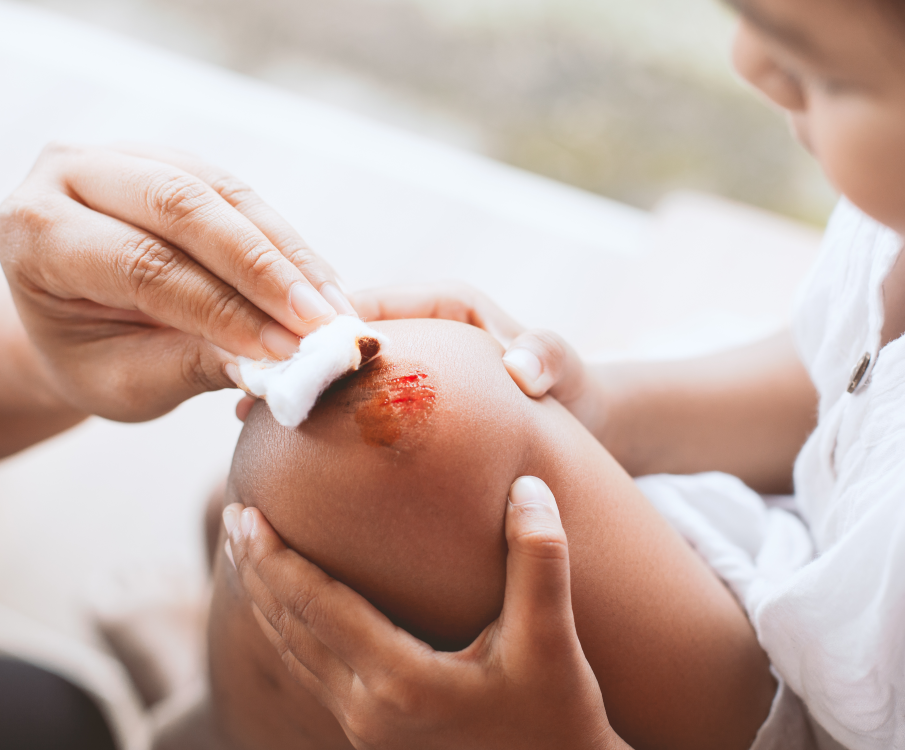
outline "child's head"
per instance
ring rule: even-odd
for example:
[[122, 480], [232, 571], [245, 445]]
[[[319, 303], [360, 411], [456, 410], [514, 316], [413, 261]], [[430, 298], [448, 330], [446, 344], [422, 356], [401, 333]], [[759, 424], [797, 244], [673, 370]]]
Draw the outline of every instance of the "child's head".
[[795, 134], [818, 159], [833, 185], [868, 215], [905, 234], [905, 0], [729, 0], [743, 13], [734, 50], [735, 67], [747, 80], [788, 113]]

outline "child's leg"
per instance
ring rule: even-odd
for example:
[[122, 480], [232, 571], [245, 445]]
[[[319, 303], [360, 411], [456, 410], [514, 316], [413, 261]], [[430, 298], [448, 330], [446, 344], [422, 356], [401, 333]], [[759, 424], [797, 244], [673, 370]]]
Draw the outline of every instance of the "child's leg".
[[[287, 544], [366, 597], [399, 624], [435, 646], [458, 647], [469, 643], [500, 611], [505, 581], [504, 512], [509, 485], [519, 475], [532, 474], [545, 480], [556, 496], [569, 540], [575, 620], [584, 651], [598, 679], [612, 726], [634, 747], [747, 749], [767, 714], [775, 688], [765, 656], [744, 613], [727, 589], [652, 507], [625, 472], [578, 422], [554, 400], [534, 401], [523, 396], [501, 364], [499, 346], [474, 328], [413, 320], [392, 328], [393, 351], [385, 353], [383, 365], [337, 386], [299, 430], [284, 430], [261, 404], [249, 416], [235, 456], [227, 500], [258, 506]], [[334, 718], [293, 681], [257, 624], [231, 564], [220, 554], [210, 628], [211, 676], [218, 717], [241, 748], [336, 748], [348, 747]], [[407, 402], [405, 388], [396, 395], [393, 384], [412, 381], [419, 389]], [[430, 396], [429, 408], [412, 412], [419, 395]], [[397, 396], [405, 409], [398, 416], [391, 413]], [[371, 439], [378, 426], [386, 439], [378, 444]]]

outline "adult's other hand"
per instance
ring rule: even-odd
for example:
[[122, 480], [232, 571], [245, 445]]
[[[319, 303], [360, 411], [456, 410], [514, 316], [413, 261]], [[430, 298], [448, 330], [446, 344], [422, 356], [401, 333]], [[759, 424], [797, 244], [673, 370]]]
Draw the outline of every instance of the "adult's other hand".
[[356, 749], [371, 750], [412, 747], [436, 750], [471, 748], [534, 750], [608, 750], [627, 747], [610, 728], [596, 679], [584, 655], [576, 633], [571, 606], [568, 546], [553, 495], [541, 480], [524, 476], [512, 485], [506, 517], [506, 535], [509, 547], [505, 598], [502, 614], [466, 649], [457, 653], [437, 652], [393, 624], [364, 599], [285, 546], [258, 510], [232, 504], [224, 512], [232, 554], [244, 585], [255, 604], [257, 619], [294, 677], [332, 711]]
[[137, 421], [157, 417], [195, 394], [232, 385], [235, 356], [281, 358], [294, 351], [300, 338], [339, 314], [355, 314], [340, 291], [331, 268], [311, 251], [297, 233], [249, 188], [227, 173], [182, 153], [141, 148], [102, 148], [52, 145], [47, 147], [23, 185], [0, 206], [0, 258], [23, 323], [49, 371], [52, 383], [64, 400], [77, 409], [118, 420]]

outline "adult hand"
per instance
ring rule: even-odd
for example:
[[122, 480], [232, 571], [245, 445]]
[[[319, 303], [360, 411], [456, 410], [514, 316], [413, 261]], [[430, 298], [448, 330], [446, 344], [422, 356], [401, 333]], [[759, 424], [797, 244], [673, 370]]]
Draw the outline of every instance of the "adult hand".
[[505, 598], [502, 614], [466, 649], [457, 653], [437, 652], [393, 624], [364, 599], [286, 547], [258, 510], [229, 505], [224, 514], [231, 552], [244, 586], [255, 604], [255, 615], [292, 675], [334, 714], [357, 750], [415, 747], [427, 750], [461, 749], [580, 750], [626, 748], [608, 724], [599, 686], [584, 655], [576, 633], [571, 606], [567, 541], [553, 495], [541, 480], [526, 476], [513, 483], [506, 515], [506, 535], [509, 547]]
[[249, 188], [225, 172], [186, 155], [167, 151], [61, 146], [47, 147], [23, 185], [0, 206], [0, 258], [23, 323], [44, 361], [59, 395], [75, 408], [122, 421], [139, 421], [159, 416], [195, 394], [234, 385], [236, 356], [281, 358], [296, 350], [298, 339], [341, 313], [355, 314], [336, 284], [333, 271], [306, 246], [297, 233]]
[[381, 320], [411, 318], [434, 318], [458, 321], [484, 329], [496, 338], [506, 350], [503, 360], [508, 372], [524, 393], [536, 399], [548, 394], [559, 401], [593, 432], [602, 420], [604, 400], [598, 386], [574, 348], [555, 332], [542, 329], [528, 330], [512, 318], [483, 293], [464, 283], [439, 283], [378, 288], [354, 294], [351, 301], [365, 320]]

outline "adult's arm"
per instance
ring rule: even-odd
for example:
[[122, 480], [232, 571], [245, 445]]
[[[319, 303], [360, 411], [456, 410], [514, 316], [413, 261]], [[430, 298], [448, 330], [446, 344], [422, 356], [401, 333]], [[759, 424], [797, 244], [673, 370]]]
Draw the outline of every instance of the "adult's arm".
[[751, 487], [766, 494], [791, 491], [794, 460], [817, 421], [817, 392], [798, 356], [789, 331], [749, 346], [708, 356], [673, 362], [626, 362], [586, 365], [569, 344], [552, 331], [526, 330], [497, 307], [483, 293], [462, 285], [442, 284], [369, 290], [355, 295], [353, 301], [363, 317], [373, 319], [432, 317], [452, 319], [486, 328], [508, 348], [503, 362], [523, 391], [534, 398], [550, 393], [570, 409], [632, 476], [660, 473], [687, 474], [719, 470], [738, 476]]
[[300, 338], [341, 313], [355, 314], [336, 284], [333, 270], [309, 249], [299, 235], [249, 188], [229, 174], [185, 154], [161, 150], [51, 146], [45, 150], [23, 185], [0, 206], [0, 259], [22, 321], [49, 379], [51, 392], [70, 409], [124, 421], [139, 421], [157, 417], [199, 392], [233, 386], [236, 356], [281, 358], [293, 352]]
[[81, 421], [86, 415], [63, 401], [54, 391], [50, 376], [20, 322], [6, 284], [0, 274], [0, 386], [0, 458], [5, 457], [66, 429]]

